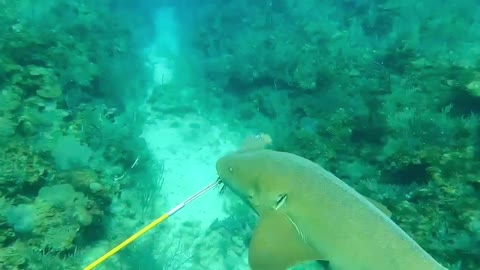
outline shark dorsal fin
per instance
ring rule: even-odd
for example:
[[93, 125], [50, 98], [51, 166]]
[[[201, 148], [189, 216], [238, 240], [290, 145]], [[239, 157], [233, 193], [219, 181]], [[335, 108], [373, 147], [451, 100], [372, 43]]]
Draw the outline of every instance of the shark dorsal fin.
[[258, 225], [254, 231], [252, 237], [249, 250], [249, 264], [252, 270], [284, 270], [290, 267], [303, 262], [324, 259], [319, 257], [318, 253], [313, 250], [305, 241], [300, 232], [298, 232], [298, 228], [288, 216], [279, 213], [275, 211], [263, 214], [260, 218]]

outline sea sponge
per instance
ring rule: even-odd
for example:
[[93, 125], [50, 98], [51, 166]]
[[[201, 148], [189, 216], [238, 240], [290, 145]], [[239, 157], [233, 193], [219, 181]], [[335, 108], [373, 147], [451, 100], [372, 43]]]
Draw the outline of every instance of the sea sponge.
[[87, 146], [81, 144], [78, 140], [71, 136], [64, 136], [59, 138], [52, 152], [57, 168], [61, 170], [66, 170], [84, 167], [86, 167], [92, 154], [92, 150]]
[[15, 232], [20, 233], [28, 233], [32, 231], [35, 223], [35, 217], [36, 219], [35, 211], [33, 206], [28, 204], [22, 204], [8, 208], [6, 212], [7, 222], [14, 227]]

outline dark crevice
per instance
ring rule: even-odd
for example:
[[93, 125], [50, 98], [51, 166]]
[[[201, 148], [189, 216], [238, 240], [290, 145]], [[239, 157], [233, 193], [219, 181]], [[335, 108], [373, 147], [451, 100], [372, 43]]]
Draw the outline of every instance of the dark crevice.
[[426, 183], [430, 177], [427, 171], [429, 165], [421, 163], [419, 164], [410, 164], [389, 173], [388, 178], [391, 183], [402, 185], [407, 185], [415, 183], [419, 184]]

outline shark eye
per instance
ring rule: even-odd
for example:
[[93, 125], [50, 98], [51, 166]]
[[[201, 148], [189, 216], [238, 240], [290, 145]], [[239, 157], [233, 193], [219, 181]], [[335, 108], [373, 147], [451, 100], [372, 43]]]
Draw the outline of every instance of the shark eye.
[[287, 198], [287, 194], [280, 194], [277, 199], [275, 207], [275, 210], [277, 210], [285, 203]]

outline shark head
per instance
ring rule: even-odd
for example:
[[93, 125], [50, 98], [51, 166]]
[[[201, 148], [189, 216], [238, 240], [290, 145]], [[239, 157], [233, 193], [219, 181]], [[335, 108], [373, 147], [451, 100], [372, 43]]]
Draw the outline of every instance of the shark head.
[[250, 151], [240, 151], [225, 155], [218, 160], [216, 166], [219, 177], [224, 184], [252, 207], [259, 216], [259, 222], [253, 232], [249, 248], [249, 261], [250, 269], [255, 270], [259, 269], [283, 270], [300, 262], [319, 259], [319, 255], [305, 242], [305, 237], [297, 225], [287, 213], [292, 210], [288, 200], [292, 187], [289, 175], [276, 173], [280, 171], [285, 171], [282, 162], [275, 158], [275, 152], [266, 149]]
[[270, 150], [257, 150], [259, 151], [237, 152], [226, 155], [219, 159], [216, 164], [217, 172], [222, 182], [235, 193], [245, 201], [249, 203], [252, 208], [258, 213], [267, 210], [278, 210], [283, 207], [288, 195], [288, 187], [282, 183], [282, 179], [272, 179], [268, 177], [266, 173], [274, 166], [266, 156]]

